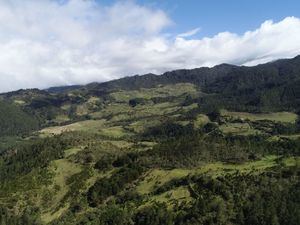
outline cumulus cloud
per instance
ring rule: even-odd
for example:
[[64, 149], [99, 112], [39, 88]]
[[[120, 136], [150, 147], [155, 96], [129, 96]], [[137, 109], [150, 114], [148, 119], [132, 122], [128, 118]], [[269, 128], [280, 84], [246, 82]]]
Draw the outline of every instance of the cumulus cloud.
[[292, 57], [300, 53], [300, 18], [288, 17], [278, 22], [266, 21], [256, 30], [248, 31], [241, 35], [229, 32], [222, 32], [212, 37], [206, 37], [199, 39], [193, 37], [200, 29], [195, 29], [182, 34], [172, 36], [166, 32], [166, 28], [176, 25], [164, 11], [139, 5], [133, 1], [121, 1], [109, 6], [102, 6], [94, 0], [66, 0], [62, 1], [54, 0], [0, 0], [0, 92], [24, 88], [44, 88], [57, 85], [80, 84], [96, 81], [100, 82], [135, 74], [152, 73], [161, 73], [168, 70], [183, 68], [191, 68], [203, 66], [212, 66], [223, 62], [244, 65], [253, 65], [280, 58]]

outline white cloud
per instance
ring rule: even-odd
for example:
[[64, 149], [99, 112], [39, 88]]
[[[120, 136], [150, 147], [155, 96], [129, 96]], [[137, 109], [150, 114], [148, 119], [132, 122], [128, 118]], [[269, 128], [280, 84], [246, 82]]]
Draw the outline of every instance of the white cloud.
[[101, 6], [93, 0], [72, 0], [66, 1], [42, 0], [0, 0], [0, 91], [8, 91], [23, 88], [37, 87], [42, 88], [56, 85], [75, 84], [109, 80], [127, 75], [140, 74], [151, 72], [158, 73], [173, 69], [206, 66], [212, 66], [223, 62], [238, 64], [253, 65], [279, 58], [292, 57], [300, 53], [300, 18], [290, 17], [276, 23], [269, 21], [264, 22], [257, 30], [248, 31], [241, 35], [228, 32], [223, 32], [211, 37], [198, 39], [191, 37], [200, 30], [195, 29], [182, 34], [171, 36], [164, 29], [175, 23], [161, 10], [138, 5], [133, 1], [121, 1], [110, 6]]
[[200, 28], [196, 28], [194, 29], [193, 29], [189, 31], [182, 33], [176, 36], [179, 37], [190, 37], [196, 34], [200, 31]]

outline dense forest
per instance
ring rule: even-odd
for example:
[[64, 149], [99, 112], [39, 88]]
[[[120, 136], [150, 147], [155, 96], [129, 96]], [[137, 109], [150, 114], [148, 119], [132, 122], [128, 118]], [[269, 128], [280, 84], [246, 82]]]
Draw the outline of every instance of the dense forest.
[[38, 128], [38, 124], [34, 117], [27, 113], [22, 110], [21, 108], [9, 103], [4, 101], [0, 101], [0, 136], [6, 136], [21, 135], [29, 132]]

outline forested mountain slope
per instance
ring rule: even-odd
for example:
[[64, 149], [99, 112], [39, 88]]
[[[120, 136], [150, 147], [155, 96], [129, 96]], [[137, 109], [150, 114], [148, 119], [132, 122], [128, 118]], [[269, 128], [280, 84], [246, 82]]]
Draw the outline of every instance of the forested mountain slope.
[[133, 90], [143, 88], [150, 88], [159, 85], [182, 83], [186, 82], [195, 84], [204, 92], [208, 94], [217, 94], [212, 98], [216, 101], [221, 98], [218, 104], [229, 105], [229, 107], [238, 108], [241, 104], [248, 109], [255, 110], [281, 110], [285, 108], [299, 110], [300, 100], [300, 55], [292, 59], [285, 59], [252, 67], [238, 66], [223, 64], [210, 68], [201, 68], [189, 70], [177, 70], [165, 73], [161, 75], [148, 74], [140, 76], [127, 77], [116, 80], [103, 83], [93, 83], [81, 88], [89, 92], [98, 93], [104, 93], [113, 90]]
[[19, 107], [15, 105], [4, 101], [0, 101], [0, 136], [11, 135], [21, 135], [29, 132], [38, 128], [38, 124], [34, 117], [29, 114], [25, 112]]
[[159, 76], [152, 74], [124, 78], [104, 83], [94, 83], [83, 86], [59, 87], [46, 90], [31, 89], [0, 94], [0, 224], [18, 225], [51, 224], [60, 225], [64, 224], [143, 225], [249, 224], [254, 225], [298, 225], [300, 220], [300, 121], [299, 117], [300, 81], [300, 57], [251, 67], [241, 67], [224, 64], [211, 68], [172, 71]]

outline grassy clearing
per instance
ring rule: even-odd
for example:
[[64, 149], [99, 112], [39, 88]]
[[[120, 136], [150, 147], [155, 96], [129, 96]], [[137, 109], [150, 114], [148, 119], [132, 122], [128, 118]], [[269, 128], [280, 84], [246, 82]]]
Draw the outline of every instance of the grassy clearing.
[[151, 105], [149, 105], [149, 107], [142, 109], [142, 111], [150, 113], [153, 115], [164, 115], [172, 113], [182, 108], [183, 107], [178, 106], [178, 102], [172, 103], [168, 102], [164, 102], [164, 103], [155, 104]]
[[96, 104], [100, 102], [102, 100], [98, 97], [93, 96], [89, 98], [87, 102], [92, 104]]
[[65, 158], [70, 157], [68, 156], [72, 155], [76, 154], [82, 150], [83, 150], [83, 149], [79, 147], [74, 147], [76, 148], [73, 148], [65, 150]]
[[186, 120], [178, 120], [180, 121], [176, 121], [175, 123], [183, 126], [186, 126], [190, 124], [190, 121]]
[[[197, 168], [191, 169], [175, 169], [171, 170], [155, 169], [151, 170], [145, 175], [143, 180], [139, 183], [137, 187], [137, 191], [141, 194], [147, 194], [152, 192], [155, 188], [160, 186], [173, 179], [176, 179], [184, 177], [188, 175], [204, 174], [208, 174], [214, 176], [218, 176], [223, 175], [227, 173], [233, 173], [237, 171], [243, 173], [254, 172], [259, 173], [269, 168], [276, 166], [276, 162], [277, 156], [273, 155], [269, 155], [261, 159], [262, 160], [253, 161], [241, 164], [226, 164], [221, 162], [211, 163], [205, 165]], [[295, 163], [299, 161], [299, 157], [295, 158], [291, 157], [286, 159], [285, 160], [287, 166], [291, 166], [297, 164]]]
[[134, 143], [129, 141], [121, 140], [103, 140], [102, 143], [107, 143], [111, 144], [117, 148], [127, 148], [132, 147]]
[[113, 126], [115, 127], [111, 127], [103, 129], [100, 130], [100, 134], [109, 138], [122, 138], [127, 136], [128, 137], [134, 134], [126, 130], [121, 126]]
[[53, 122], [60, 123], [69, 121], [71, 119], [66, 115], [58, 115], [53, 121]]
[[295, 123], [297, 116], [295, 113], [289, 112], [285, 112], [265, 113], [257, 113], [237, 112], [232, 112], [224, 110], [221, 111], [223, 112], [221, 112], [223, 116], [233, 117], [234, 118], [247, 119], [252, 121], [267, 120], [278, 122], [289, 123]]
[[90, 114], [92, 118], [96, 119], [100, 119], [104, 118], [111, 117], [115, 116], [119, 114], [127, 114], [131, 112], [132, 108], [132, 107], [129, 106], [128, 103], [109, 103], [111, 104], [107, 104], [101, 111], [94, 112]]
[[40, 131], [41, 134], [50, 135], [55, 135], [60, 134], [64, 132], [73, 131], [77, 131], [94, 132], [98, 132], [101, 128], [105, 127], [105, 120], [85, 120], [87, 121], [82, 121], [78, 122], [63, 126], [57, 126], [45, 128]]
[[199, 114], [195, 120], [194, 123], [195, 128], [199, 128], [205, 125], [209, 122], [210, 122], [210, 121], [207, 115], [203, 114]]
[[87, 101], [81, 104], [76, 107], [76, 114], [80, 116], [89, 114], [90, 112], [95, 110], [99, 108], [100, 107], [98, 107], [101, 101], [100, 98], [96, 97], [90, 97]]
[[196, 174], [207, 173], [211, 175], [216, 176], [221, 175], [225, 173], [232, 173], [238, 171], [243, 173], [250, 172], [261, 172], [276, 165], [276, 161], [277, 157], [278, 156], [270, 155], [260, 159], [262, 160], [253, 161], [241, 164], [227, 164], [219, 162], [208, 164], [196, 169], [195, 171], [192, 171]]
[[190, 202], [192, 200], [192, 196], [191, 198], [190, 193], [187, 187], [183, 186], [179, 187], [178, 187], [166, 192], [159, 195], [157, 195], [151, 196], [147, 203], [144, 206], [155, 202], [166, 203], [170, 209], [171, 208], [177, 203], [180, 203], [184, 201], [186, 202]]
[[71, 162], [66, 159], [60, 159], [52, 162], [50, 167], [49, 169], [54, 172], [52, 190], [55, 189], [54, 194], [51, 199], [51, 203], [47, 206], [48, 210], [42, 213], [41, 218], [41, 220], [45, 223], [47, 223], [53, 220], [58, 218], [61, 214], [67, 210], [68, 206], [67, 204], [63, 206], [58, 209], [57, 208], [60, 204], [63, 198], [67, 193], [69, 189], [67, 184], [66, 183], [66, 179], [75, 174], [80, 172], [82, 169], [80, 165]]
[[85, 104], [78, 105], [76, 108], [76, 114], [79, 116], [86, 115], [90, 112], [89, 111], [87, 103], [83, 103]]
[[[137, 121], [152, 117], [159, 117], [173, 114], [177, 112], [184, 113], [198, 106], [196, 104], [192, 104], [188, 106], [182, 107], [181, 105], [184, 98], [182, 95], [187, 94], [194, 96], [198, 93], [194, 85], [190, 84], [178, 84], [176, 85], [172, 85], [161, 87], [146, 89], [131, 91], [122, 91], [111, 93], [111, 95], [115, 100], [115, 102], [103, 106], [104, 108], [99, 111], [90, 114], [92, 118], [97, 119], [102, 119], [104, 118], [109, 120], [109, 122], [118, 122]], [[146, 101], [145, 104], [138, 105], [135, 107], [131, 107], [128, 103], [130, 99], [138, 98], [150, 99], [154, 97], [177, 97], [171, 102], [169, 101], [155, 104], [151, 101]], [[137, 132], [141, 132], [141, 125], [138, 129]]]
[[154, 190], [155, 187], [160, 186], [169, 181], [173, 179], [180, 178], [187, 176], [191, 171], [192, 170], [186, 169], [178, 169], [168, 170], [158, 169], [154, 169], [152, 170], [151, 170], [145, 175], [144, 180], [141, 181], [137, 187], [137, 191], [141, 194], [145, 194], [149, 193]]
[[131, 123], [128, 127], [128, 128], [133, 129], [134, 132], [138, 133], [142, 133], [146, 131], [148, 129], [152, 127], [159, 126], [161, 123], [161, 119], [157, 118], [149, 118], [141, 120]]
[[260, 131], [252, 128], [250, 126], [248, 123], [227, 123], [222, 125], [218, 128], [224, 133], [226, 134], [233, 133], [231, 134], [248, 135], [252, 135], [261, 133]]
[[69, 206], [69, 204], [66, 204], [65, 206], [61, 208], [54, 212], [48, 212], [41, 215], [41, 221], [45, 224], [47, 224], [54, 220], [59, 218], [61, 216], [68, 210]]
[[26, 102], [22, 100], [16, 100], [18, 99], [14, 100], [14, 103], [20, 105], [25, 105], [26, 103]]
[[291, 135], [281, 135], [278, 137], [288, 138], [294, 140], [300, 139], [300, 134], [293, 134]]
[[300, 157], [288, 157], [290, 158], [285, 158], [283, 161], [284, 165], [287, 166], [294, 166], [296, 165], [300, 166]]
[[[78, 164], [73, 163], [69, 161], [66, 159], [60, 159], [52, 162], [50, 170], [53, 170], [55, 173], [55, 175], [53, 179], [55, 185], [62, 187], [60, 192], [55, 196], [57, 200], [62, 198], [66, 192], [67, 192], [68, 188], [65, 182], [67, 178], [81, 171], [81, 166]], [[56, 203], [60, 201], [55, 201]]]
[[[260, 160], [249, 162], [242, 164], [227, 164], [219, 162], [207, 164], [198, 168], [190, 169], [178, 169], [170, 170], [156, 169], [150, 170], [140, 182], [137, 187], [137, 191], [141, 194], [148, 195], [158, 187], [174, 179], [179, 179], [185, 177], [189, 175], [194, 175], [207, 174], [214, 177], [220, 176], [224, 176], [225, 174], [238, 172], [245, 173], [260, 173], [268, 169], [277, 165], [276, 160], [278, 156], [270, 155], [265, 157]], [[191, 201], [190, 192], [186, 186], [177, 187], [158, 195], [150, 195], [145, 204], [140, 207], [142, 207], [155, 202], [162, 202], [167, 203], [168, 207], [173, 207], [176, 202]], [[300, 163], [299, 157], [297, 158], [292, 157], [284, 159], [284, 164], [287, 166], [292, 166], [297, 164], [295, 163]]]
[[133, 121], [143, 120], [144, 118], [151, 117], [163, 116], [168, 115], [177, 111], [178, 110], [182, 109], [183, 108], [177, 105], [180, 103], [171, 103], [167, 102], [169, 103], [165, 103], [153, 104], [154, 103], [143, 105], [139, 105], [135, 107], [132, 107], [127, 104], [120, 104], [122, 103], [115, 104], [111, 104], [107, 105], [102, 111], [92, 113], [91, 116], [92, 118], [97, 119], [109, 118], [109, 122]]
[[69, 110], [70, 110], [71, 106], [71, 104], [65, 104], [61, 106], [61, 109], [66, 111]]

